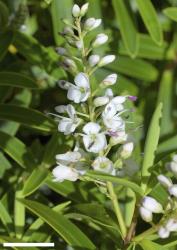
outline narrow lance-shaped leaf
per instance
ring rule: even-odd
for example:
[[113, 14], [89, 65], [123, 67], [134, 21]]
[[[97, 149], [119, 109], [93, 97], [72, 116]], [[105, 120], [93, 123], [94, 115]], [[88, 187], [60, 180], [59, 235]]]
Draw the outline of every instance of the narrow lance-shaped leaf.
[[34, 80], [29, 77], [28, 76], [13, 72], [0, 72], [0, 86], [10, 86], [14, 87], [23, 88], [35, 89], [39, 88]]
[[13, 38], [13, 32], [11, 31], [7, 31], [0, 35], [0, 62], [3, 59], [6, 54], [8, 50], [8, 48], [12, 42]]
[[118, 26], [119, 26], [123, 41], [131, 57], [135, 57], [137, 53], [139, 45], [139, 37], [132, 20], [130, 14], [129, 14], [125, 4], [124, 1], [120, 0], [112, 0], [113, 7], [115, 12], [117, 21], [118, 21]]
[[165, 15], [174, 21], [176, 21], [177, 23], [177, 7], [171, 7], [164, 9], [163, 12]]
[[128, 180], [121, 178], [109, 175], [108, 175], [94, 171], [89, 171], [86, 175], [87, 177], [91, 177], [91, 178], [105, 181], [109, 181], [116, 184], [122, 185], [122, 186], [131, 188], [134, 192], [140, 195], [144, 194], [143, 193], [142, 189], [136, 184]]
[[56, 128], [56, 123], [50, 118], [46, 116], [42, 113], [38, 111], [28, 108], [18, 106], [14, 105], [6, 104], [1, 104], [0, 107], [0, 118], [1, 120], [5, 120], [14, 121], [24, 125], [31, 128], [35, 129], [39, 131], [48, 133], [55, 130]]
[[1, 131], [0, 132], [0, 148], [14, 160], [14, 161], [18, 163], [18, 165], [24, 168], [33, 167], [35, 166], [35, 163], [34, 158], [31, 152], [25, 145], [25, 144], [18, 139], [7, 134]]
[[163, 40], [163, 38], [162, 29], [158, 20], [158, 19], [155, 8], [154, 7], [151, 2], [151, 0], [145, 0], [147, 1], [141, 0], [136, 0], [139, 11], [142, 18], [146, 27], [149, 32], [149, 33], [154, 41], [159, 45], [161, 45]]
[[151, 174], [152, 169], [155, 157], [155, 153], [157, 148], [160, 134], [160, 119], [162, 115], [162, 103], [159, 103], [152, 117], [148, 131], [148, 132], [145, 144], [144, 155], [144, 159], [143, 161], [141, 173], [142, 177], [142, 181], [141, 186], [145, 193], [147, 187], [149, 178]]
[[25, 221], [25, 206], [21, 203], [20, 203], [18, 199], [21, 198], [23, 198], [22, 190], [21, 189], [21, 184], [20, 187], [18, 189], [15, 193], [14, 210], [14, 219], [15, 227], [16, 237], [19, 239], [21, 239], [22, 236], [24, 231]]
[[11, 236], [15, 235], [13, 233], [13, 223], [11, 217], [1, 201], [0, 202], [0, 221], [1, 219], [3, 223], [7, 229], [8, 232], [10, 236]]
[[37, 202], [21, 199], [20, 202], [22, 202], [30, 211], [34, 213], [47, 223], [50, 226], [70, 245], [76, 247], [78, 247], [89, 250], [95, 250], [96, 248], [93, 244], [81, 230], [66, 218], [63, 215], [59, 214], [46, 206]]

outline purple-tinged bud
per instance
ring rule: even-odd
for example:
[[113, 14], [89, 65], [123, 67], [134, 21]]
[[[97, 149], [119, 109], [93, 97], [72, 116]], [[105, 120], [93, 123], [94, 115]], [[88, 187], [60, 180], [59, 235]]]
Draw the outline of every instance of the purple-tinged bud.
[[135, 101], [137, 100], [137, 96], [128, 96], [128, 99], [134, 102]]

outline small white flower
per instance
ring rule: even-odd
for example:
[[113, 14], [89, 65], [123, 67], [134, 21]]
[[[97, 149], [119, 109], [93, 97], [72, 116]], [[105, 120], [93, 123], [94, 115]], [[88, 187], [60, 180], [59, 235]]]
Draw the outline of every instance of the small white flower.
[[92, 45], [94, 48], [99, 46], [102, 45], [107, 42], [108, 38], [109, 37], [105, 34], [102, 33], [97, 35], [95, 40]]
[[101, 59], [98, 65], [100, 67], [101, 67], [113, 62], [115, 59], [116, 58], [115, 55], [108, 55], [102, 58]]
[[88, 18], [85, 22], [84, 26], [85, 30], [89, 31], [94, 29], [98, 27], [98, 25], [99, 27], [102, 21], [101, 19], [89, 18]]
[[79, 124], [80, 124], [81, 121], [82, 120], [77, 117], [75, 109], [71, 104], [65, 106], [65, 105], [58, 106], [54, 109], [59, 113], [63, 113], [65, 112], [67, 113], [69, 117], [65, 117], [56, 115], [56, 117], [59, 117], [60, 119], [59, 123], [58, 128], [59, 131], [64, 133], [66, 135], [73, 133]]
[[58, 83], [59, 87], [63, 89], [68, 90], [71, 83], [70, 83], [67, 81], [63, 80], [59, 80]]
[[177, 220], [171, 218], [171, 219], [168, 220], [165, 227], [166, 227], [167, 230], [171, 232], [177, 232]]
[[108, 131], [108, 134], [111, 136], [110, 141], [111, 144], [114, 145], [120, 144], [126, 141], [128, 137], [128, 136], [125, 131], [120, 131], [114, 132]]
[[106, 86], [110, 86], [115, 84], [117, 80], [117, 74], [110, 74], [112, 75], [108, 75], [102, 82], [103, 85]]
[[91, 55], [88, 59], [89, 64], [92, 68], [93, 67], [98, 64], [99, 60], [100, 60], [100, 56], [98, 55]]
[[167, 178], [167, 177], [163, 175], [159, 175], [157, 178], [160, 183], [166, 188], [170, 188], [168, 187], [172, 186], [172, 182], [170, 178]]
[[89, 5], [89, 3], [85, 3], [87, 4], [82, 5], [80, 13], [81, 16], [83, 16], [87, 13]]
[[177, 175], [177, 163], [174, 161], [167, 163], [166, 166], [168, 170], [172, 172], [176, 177]]
[[58, 54], [64, 56], [62, 55], [67, 55], [67, 50], [65, 48], [61, 47], [57, 47], [56, 50]]
[[63, 62], [64, 64], [64, 66], [68, 67], [66, 68], [76, 69], [77, 67], [75, 63], [72, 59], [66, 58], [65, 58]]
[[52, 172], [53, 176], [54, 176], [54, 180], [53, 181], [57, 182], [61, 182], [65, 180], [74, 181], [76, 181], [77, 180], [79, 176], [78, 172], [74, 169], [63, 165], [58, 165], [60, 166], [55, 167]]
[[103, 97], [98, 97], [94, 99], [94, 106], [97, 107], [105, 105], [109, 102], [109, 98], [105, 96], [101, 96]]
[[100, 156], [96, 158], [92, 164], [93, 169], [97, 171], [106, 172], [104, 173], [109, 173], [111, 174], [113, 172], [114, 168], [113, 169], [113, 164], [108, 158], [103, 156]]
[[170, 194], [171, 195], [175, 196], [177, 199], [177, 184], [173, 184], [175, 185], [170, 186], [168, 190]]
[[144, 197], [144, 198], [142, 202], [142, 206], [153, 213], [161, 213], [163, 212], [163, 208], [162, 205], [153, 198], [148, 196]]
[[158, 234], [160, 238], [164, 239], [169, 237], [170, 233], [167, 229], [168, 228], [164, 227], [161, 226], [158, 231]]
[[83, 46], [83, 41], [79, 41], [81, 40], [77, 41], [76, 40], [76, 44], [75, 42], [77, 48], [80, 50], [82, 50]]
[[129, 143], [125, 143], [122, 147], [122, 149], [120, 153], [120, 154], [123, 159], [126, 159], [130, 157], [132, 153], [134, 146], [133, 142], [127, 142]]
[[143, 207], [140, 207], [139, 212], [140, 210], [140, 214], [143, 220], [147, 222], [151, 222], [152, 220], [152, 212], [149, 210]]
[[79, 17], [80, 15], [80, 11], [81, 11], [79, 6], [76, 4], [75, 3], [72, 9], [72, 15], [75, 17]]
[[125, 129], [125, 123], [117, 111], [117, 106], [112, 103], [108, 103], [110, 104], [107, 104], [102, 114], [103, 121], [105, 126], [107, 127], [108, 131], [114, 132], [117, 131], [124, 131]]
[[177, 154], [175, 154], [172, 159], [173, 159], [174, 162], [177, 163]]
[[90, 85], [88, 77], [86, 74], [81, 72], [76, 76], [74, 80], [75, 84], [76, 85], [70, 84], [67, 95], [68, 99], [74, 101], [76, 103], [85, 102], [88, 98], [90, 94]]
[[89, 122], [83, 127], [83, 131], [85, 134], [84, 136], [83, 134], [83, 139], [84, 145], [87, 151], [89, 152], [98, 153], [106, 147], [107, 145], [106, 137], [104, 133], [99, 133], [101, 128], [98, 124], [93, 122]]
[[73, 151], [69, 151], [66, 153], [62, 154], [58, 154], [56, 155], [56, 159], [58, 164], [62, 164], [67, 165], [71, 163], [76, 163], [81, 159], [81, 155], [80, 153], [76, 151], [72, 152]]
[[65, 27], [62, 33], [63, 35], [67, 35], [71, 36], [75, 34], [74, 33], [71, 27]]

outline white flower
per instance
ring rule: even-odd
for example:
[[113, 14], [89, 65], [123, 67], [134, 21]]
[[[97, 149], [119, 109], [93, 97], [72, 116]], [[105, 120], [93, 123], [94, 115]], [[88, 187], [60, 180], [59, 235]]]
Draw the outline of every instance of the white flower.
[[128, 137], [128, 136], [125, 131], [115, 131], [117, 132], [108, 131], [108, 134], [111, 136], [110, 141], [111, 145], [115, 145], [120, 144], [126, 141]]
[[119, 131], [124, 131], [125, 129], [125, 123], [117, 111], [117, 106], [112, 103], [108, 103], [110, 104], [107, 104], [102, 114], [103, 121], [105, 126], [106, 126], [108, 130], [112, 132]]
[[64, 35], [70, 35], [70, 36], [74, 35], [74, 33], [71, 27], [65, 27], [62, 33]]
[[157, 178], [160, 183], [166, 188], [170, 188], [168, 187], [172, 186], [172, 182], [170, 178], [167, 178], [167, 177], [163, 175], [159, 175]]
[[107, 42], [108, 38], [109, 37], [105, 34], [102, 33], [97, 35], [95, 40], [92, 45], [94, 48], [99, 46], [102, 45]]
[[168, 220], [165, 227], [166, 227], [167, 230], [171, 232], [177, 232], [177, 220], [171, 218], [171, 219]]
[[72, 9], [72, 14], [75, 18], [76, 17], [80, 16], [80, 7], [76, 4], [75, 3]]
[[103, 156], [100, 156], [96, 158], [92, 164], [93, 169], [97, 171], [106, 172], [104, 173], [109, 173], [111, 174], [113, 172], [114, 168], [113, 169], [113, 164], [107, 157]]
[[171, 195], [175, 196], [177, 199], [177, 184], [173, 184], [175, 185], [170, 186], [168, 190], [170, 194]]
[[61, 182], [65, 180], [74, 181], [78, 180], [79, 174], [75, 169], [68, 167], [64, 165], [60, 165], [56, 167], [55, 167], [52, 172], [53, 175], [55, 179], [53, 181], [57, 182]]
[[149, 210], [143, 207], [140, 207], [139, 212], [140, 210], [140, 214], [143, 220], [147, 222], [151, 222], [152, 220], [152, 212]]
[[109, 102], [109, 98], [105, 96], [101, 96], [103, 97], [98, 97], [94, 99], [94, 106], [97, 107], [105, 105]]
[[88, 98], [90, 94], [90, 85], [88, 77], [86, 74], [81, 72], [77, 75], [76, 76], [74, 80], [75, 84], [70, 84], [67, 95], [68, 99], [74, 101], [76, 103], [85, 102]]
[[83, 16], [87, 13], [89, 5], [89, 3], [85, 3], [87, 4], [82, 5], [80, 13], [81, 16]]
[[66, 58], [65, 58], [63, 62], [64, 64], [64, 66], [68, 67], [66, 68], [76, 69], [77, 67], [75, 63], [72, 59]]
[[164, 239], [169, 237], [170, 233], [166, 228], [161, 226], [158, 231], [158, 234], [160, 238]]
[[89, 64], [92, 68], [93, 67], [98, 64], [99, 60], [100, 60], [100, 56], [98, 55], [91, 55], [88, 59]]
[[110, 74], [112, 75], [108, 75], [102, 82], [103, 85], [106, 86], [114, 85], [116, 83], [117, 79], [117, 74]]
[[142, 206], [153, 213], [161, 213], [163, 212], [163, 208], [162, 205], [153, 198], [148, 196], [144, 197], [144, 198], [142, 202]]
[[83, 41], [79, 41], [81, 40], [77, 41], [76, 40], [76, 44], [75, 42], [77, 48], [80, 50], [83, 48]]
[[60, 132], [64, 132], [65, 136], [66, 135], [73, 133], [78, 125], [79, 125], [81, 121], [82, 120], [77, 117], [75, 109], [71, 104], [65, 106], [65, 105], [58, 106], [54, 109], [59, 113], [67, 113], [69, 117], [65, 117], [56, 115], [56, 117], [59, 117], [60, 119], [58, 127], [58, 129]]
[[104, 133], [99, 133], [99, 132], [101, 128], [98, 124], [93, 122], [89, 122], [83, 127], [83, 131], [85, 134], [84, 136], [83, 134], [83, 139], [84, 145], [87, 151], [89, 152], [98, 153], [102, 150], [107, 146], [107, 143], [106, 138]]
[[131, 156], [134, 146], [133, 142], [127, 142], [129, 143], [125, 143], [122, 147], [122, 149], [120, 153], [120, 154], [123, 159], [126, 159]]
[[167, 162], [166, 166], [169, 171], [171, 171], [177, 178], [177, 162], [173, 161], [168, 163]]
[[71, 163], [77, 163], [81, 158], [81, 153], [80, 153], [76, 151], [72, 152], [73, 151], [69, 151], [66, 153], [62, 154], [58, 154], [56, 155], [56, 159], [58, 164], [62, 164], [67, 165]]
[[102, 21], [101, 19], [89, 18], [85, 21], [84, 27], [86, 31], [87, 29], [89, 31], [94, 29], [98, 27], [98, 25], [99, 27]]
[[101, 67], [113, 62], [115, 59], [116, 58], [115, 55], [108, 55], [104, 57], [100, 60], [100, 61], [98, 65], [100, 67]]
[[56, 50], [56, 51], [58, 54], [64, 56], [62, 55], [67, 55], [67, 50], [65, 48], [61, 47], [57, 47]]
[[177, 163], [177, 154], [175, 154], [172, 159], [173, 159], [174, 162]]

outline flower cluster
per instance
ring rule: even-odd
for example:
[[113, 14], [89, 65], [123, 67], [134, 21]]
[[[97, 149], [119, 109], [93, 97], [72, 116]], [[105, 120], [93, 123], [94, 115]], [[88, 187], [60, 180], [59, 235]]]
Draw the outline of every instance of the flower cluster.
[[[68, 44], [65, 48], [61, 47], [57, 48], [57, 52], [61, 55], [62, 65], [68, 72], [74, 76], [74, 81], [60, 80], [58, 83], [59, 87], [63, 89], [67, 92], [67, 97], [71, 104], [57, 106], [54, 110], [58, 113], [54, 115], [58, 123], [58, 130], [66, 135], [72, 136], [75, 142], [75, 146], [73, 150], [56, 156], [57, 163], [57, 167], [53, 169], [54, 180], [60, 182], [64, 180], [76, 181], [80, 177], [85, 174], [88, 169], [104, 172], [113, 175], [119, 174], [124, 162], [131, 156], [134, 146], [127, 132], [127, 125], [128, 121], [126, 119], [127, 113], [132, 112], [132, 110], [125, 107], [126, 102], [136, 101], [136, 96], [115, 96], [111, 88], [109, 88], [117, 82], [117, 74], [113, 73], [107, 76], [95, 87], [92, 75], [98, 68], [102, 67], [115, 60], [115, 56], [111, 55], [101, 56], [94, 53], [96, 48], [104, 44], [108, 41], [108, 35], [101, 33], [97, 35], [88, 45], [87, 36], [92, 30], [97, 28], [101, 24], [102, 20], [93, 18], [84, 18], [89, 6], [87, 2], [81, 8], [75, 4], [72, 9], [73, 23], [66, 20], [63, 21], [67, 25], [63, 30], [62, 35]], [[117, 152], [116, 159], [113, 163], [110, 153], [113, 147], [117, 147]]]
[[[173, 184], [172, 179], [164, 175], [160, 174], [157, 178], [159, 182], [164, 188], [168, 194], [168, 201], [164, 210], [163, 209], [162, 205], [153, 198], [148, 196], [146, 196], [143, 200], [141, 204], [140, 210], [140, 214], [143, 220], [147, 222], [151, 222], [153, 219], [152, 213], [163, 213], [164, 215], [160, 221], [158, 227], [158, 234], [160, 238], [167, 238], [169, 237], [171, 232], [177, 232], [177, 219], [176, 215], [177, 207], [177, 184]], [[166, 163], [166, 169], [175, 177], [177, 177], [177, 155], [174, 155], [171, 162]]]

